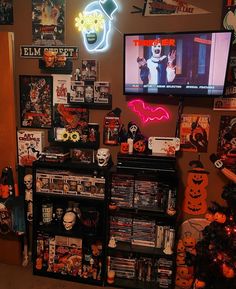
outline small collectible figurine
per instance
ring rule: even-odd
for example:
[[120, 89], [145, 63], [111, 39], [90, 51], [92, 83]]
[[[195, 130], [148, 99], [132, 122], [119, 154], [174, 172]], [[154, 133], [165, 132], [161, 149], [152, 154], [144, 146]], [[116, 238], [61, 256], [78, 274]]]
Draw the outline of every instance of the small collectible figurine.
[[112, 236], [109, 242], [108, 247], [113, 248], [117, 247], [116, 246], [116, 241], [114, 236]]

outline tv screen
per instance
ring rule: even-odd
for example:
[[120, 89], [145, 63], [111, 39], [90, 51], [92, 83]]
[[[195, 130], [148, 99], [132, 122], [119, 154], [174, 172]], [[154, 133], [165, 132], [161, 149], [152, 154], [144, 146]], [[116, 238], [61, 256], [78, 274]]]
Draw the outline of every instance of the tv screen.
[[213, 31], [209, 32], [191, 32], [167, 33], [124, 34], [124, 95], [144, 95], [148, 94], [173, 95], [186, 95], [218, 96], [223, 95], [227, 69], [232, 39], [232, 31]]

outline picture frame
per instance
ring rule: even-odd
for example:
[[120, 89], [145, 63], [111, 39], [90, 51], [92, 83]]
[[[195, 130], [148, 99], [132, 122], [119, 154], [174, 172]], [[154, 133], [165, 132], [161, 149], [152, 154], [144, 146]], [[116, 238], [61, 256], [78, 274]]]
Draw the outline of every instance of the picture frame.
[[33, 75], [19, 75], [20, 95], [20, 121], [22, 127], [35, 128], [43, 128], [47, 129], [52, 127], [52, 112], [53, 90], [53, 76]]
[[54, 46], [59, 45], [63, 45], [65, 40], [65, 0], [51, 0], [50, 3], [48, 1], [44, 1], [32, 0], [32, 40], [33, 44], [38, 45], [52, 45]]
[[0, 2], [0, 10], [1, 14], [0, 21], [0, 25], [12, 25], [14, 24], [13, 9], [13, 0], [5, 0]]

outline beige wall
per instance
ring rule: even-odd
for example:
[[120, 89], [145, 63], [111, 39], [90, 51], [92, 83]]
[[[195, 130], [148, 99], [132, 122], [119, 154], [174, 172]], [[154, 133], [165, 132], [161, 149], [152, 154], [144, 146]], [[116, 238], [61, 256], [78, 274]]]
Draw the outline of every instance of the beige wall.
[[[116, 29], [113, 34], [111, 47], [109, 51], [105, 53], [92, 55], [87, 54], [83, 47], [81, 36], [78, 34], [74, 25], [74, 19], [79, 11], [82, 11], [89, 0], [67, 0], [66, 11], [66, 45], [79, 46], [79, 60], [74, 62], [74, 68], [80, 65], [80, 59], [97, 59], [100, 67], [99, 75], [100, 80], [109, 81], [112, 87], [113, 103], [113, 108], [118, 107], [122, 108], [122, 121], [126, 126], [129, 121], [133, 120], [139, 125], [142, 132], [147, 136], [174, 136], [175, 132], [178, 109], [178, 102], [176, 98], [167, 96], [164, 100], [155, 96], [155, 102], [161, 103], [168, 108], [171, 113], [171, 117], [170, 121], [164, 123], [142, 126], [138, 119], [127, 107], [127, 99], [122, 93], [123, 71], [123, 33], [150, 32], [163, 32], [186, 31], [220, 29], [221, 23], [221, 0], [189, 0], [188, 2], [196, 5], [211, 12], [210, 14], [183, 16], [176, 16], [144, 17], [140, 14], [131, 14], [133, 5], [141, 7], [145, 1], [141, 0], [132, 1], [130, 0], [117, 0], [120, 5], [120, 12], [116, 15], [115, 24]], [[21, 74], [39, 74], [38, 61], [34, 60], [24, 59], [19, 57], [19, 45], [32, 45], [31, 16], [31, 0], [14, 1], [14, 25], [10, 26], [0, 26], [0, 31], [13, 31], [15, 34], [15, 83], [16, 87], [15, 92], [17, 107], [19, 107], [19, 85], [18, 76]], [[201, 160], [208, 171], [210, 170], [208, 192], [208, 201], [215, 200], [222, 202], [220, 195], [223, 187], [227, 181], [213, 166], [209, 161], [209, 154], [216, 151], [218, 130], [220, 113], [212, 110], [212, 99], [200, 99], [189, 98], [184, 101], [184, 113], [191, 113], [210, 114], [211, 120], [210, 139], [208, 153], [201, 154]], [[187, 175], [189, 161], [198, 158], [198, 154], [184, 152], [178, 158], [180, 181], [185, 184]], [[90, 122], [99, 122], [101, 134], [102, 132], [103, 117], [108, 112], [104, 110], [90, 110]], [[111, 147], [114, 161], [118, 147]], [[180, 189], [180, 199], [183, 195], [183, 189]]]

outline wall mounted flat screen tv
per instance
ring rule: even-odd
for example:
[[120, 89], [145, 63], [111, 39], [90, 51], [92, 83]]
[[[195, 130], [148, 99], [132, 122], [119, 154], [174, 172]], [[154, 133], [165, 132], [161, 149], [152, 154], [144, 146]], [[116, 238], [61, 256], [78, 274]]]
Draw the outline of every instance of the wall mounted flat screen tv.
[[189, 96], [193, 95], [210, 96], [218, 96], [223, 95], [224, 91], [226, 75], [231, 45], [232, 47], [232, 31], [207, 31], [203, 32], [158, 33], [132, 34], [124, 34], [124, 84], [123, 91], [124, 95], [152, 95], [156, 94], [165, 95], [184, 95]]

